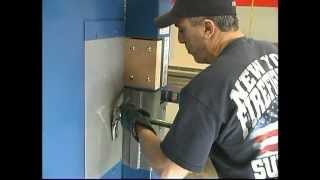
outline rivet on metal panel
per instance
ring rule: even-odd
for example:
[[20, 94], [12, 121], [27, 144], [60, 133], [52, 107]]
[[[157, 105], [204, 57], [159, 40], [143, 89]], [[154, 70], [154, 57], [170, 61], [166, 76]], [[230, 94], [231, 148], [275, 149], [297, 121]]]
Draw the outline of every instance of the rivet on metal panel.
[[135, 46], [131, 46], [130, 49], [131, 51], [135, 51]]
[[134, 76], [132, 75], [130, 75], [129, 78], [130, 80], [134, 80]]
[[152, 48], [153, 47], [149, 46], [148, 45], [147, 50], [150, 54], [152, 52]]

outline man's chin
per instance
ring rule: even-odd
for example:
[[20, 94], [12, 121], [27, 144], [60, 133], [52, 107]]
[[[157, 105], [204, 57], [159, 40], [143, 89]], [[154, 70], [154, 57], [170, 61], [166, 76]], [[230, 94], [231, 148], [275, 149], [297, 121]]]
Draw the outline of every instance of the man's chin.
[[205, 60], [194, 57], [195, 62], [201, 64], [206, 64]]

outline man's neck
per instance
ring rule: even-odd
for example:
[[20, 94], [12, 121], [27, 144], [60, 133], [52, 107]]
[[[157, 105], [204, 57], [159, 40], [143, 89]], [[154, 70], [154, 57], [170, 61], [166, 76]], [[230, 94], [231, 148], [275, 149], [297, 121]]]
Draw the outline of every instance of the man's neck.
[[239, 31], [229, 32], [223, 32], [219, 31], [216, 33], [218, 33], [212, 40], [213, 44], [214, 43], [212, 48], [211, 49], [211, 53], [212, 53], [214, 57], [218, 57], [226, 46], [234, 40], [244, 36], [244, 34], [243, 33]]

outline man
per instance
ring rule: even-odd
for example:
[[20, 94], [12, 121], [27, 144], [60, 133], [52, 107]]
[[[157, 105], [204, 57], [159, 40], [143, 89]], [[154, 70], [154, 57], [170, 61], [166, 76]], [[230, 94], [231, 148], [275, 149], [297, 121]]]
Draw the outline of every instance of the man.
[[181, 178], [186, 176], [189, 171], [200, 172], [209, 156], [215, 167], [220, 178], [271, 178], [278, 177], [278, 54], [277, 49], [272, 44], [247, 38], [239, 30], [235, 2], [231, 0], [177, 0], [171, 11], [155, 20], [158, 27], [165, 27], [175, 23], [179, 30], [178, 39], [180, 43], [184, 43], [188, 51], [194, 58], [196, 62], [211, 64], [207, 68], [197, 75], [180, 93], [179, 111], [170, 130], [162, 142], [153, 129], [150, 123], [148, 113], [129, 104], [123, 105], [121, 108], [123, 115], [121, 120], [123, 127], [129, 130], [140, 143], [145, 154], [154, 170], [159, 173], [161, 177], [174, 177]]

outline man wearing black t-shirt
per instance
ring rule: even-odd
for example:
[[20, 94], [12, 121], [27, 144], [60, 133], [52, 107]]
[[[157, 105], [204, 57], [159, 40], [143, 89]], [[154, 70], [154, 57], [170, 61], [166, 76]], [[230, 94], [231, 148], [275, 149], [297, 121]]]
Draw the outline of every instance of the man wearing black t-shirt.
[[125, 104], [121, 108], [123, 115], [121, 121], [124, 128], [128, 129], [141, 144], [144, 152], [154, 170], [162, 177], [174, 177], [181, 178], [186, 176], [189, 171], [200, 172], [209, 156], [215, 167], [220, 178], [278, 178], [278, 50], [272, 44], [247, 38], [239, 30], [235, 0], [177, 0], [171, 11], [155, 19], [157, 26], [161, 28], [174, 24], [179, 29], [178, 36], [179, 42], [185, 44], [186, 48], [198, 63], [206, 63], [210, 65], [200, 73], [187, 85], [182, 90], [180, 94], [179, 109], [173, 124], [163, 141], [156, 135], [150, 123], [148, 113], [129, 104]]

